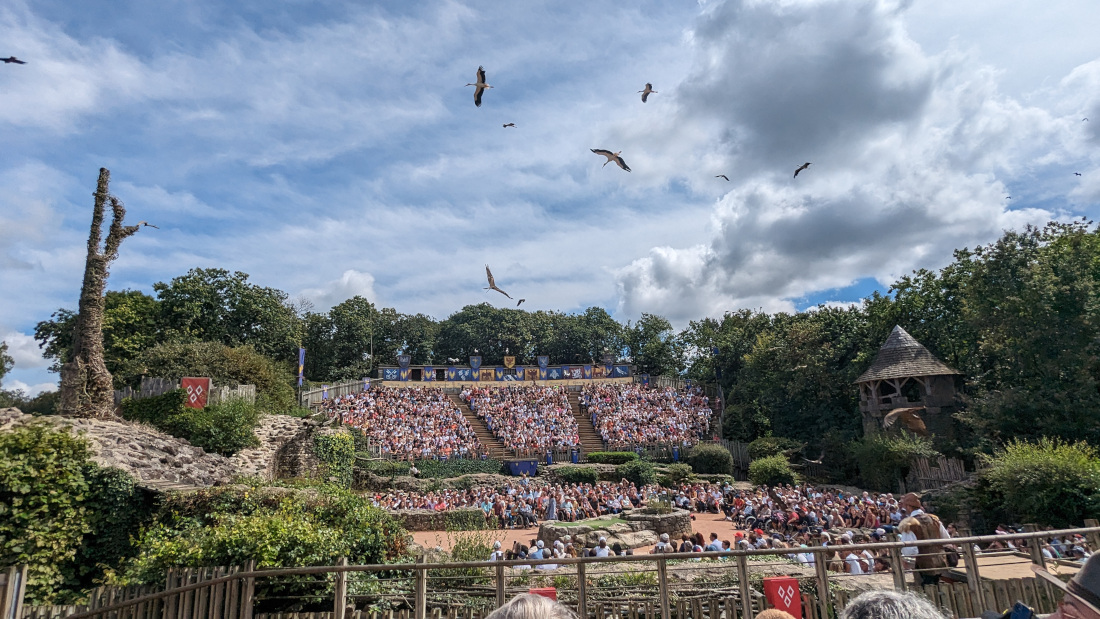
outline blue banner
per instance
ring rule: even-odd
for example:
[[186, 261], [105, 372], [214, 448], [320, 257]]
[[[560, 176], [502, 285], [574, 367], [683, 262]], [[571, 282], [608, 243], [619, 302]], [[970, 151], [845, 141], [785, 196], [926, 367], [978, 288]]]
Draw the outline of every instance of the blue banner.
[[552, 368], [548, 368], [547, 373], [547, 380], [561, 380], [564, 376], [563, 368], [557, 367]]
[[299, 348], [298, 379], [298, 386], [301, 387], [303, 383], [304, 377], [304, 372], [305, 348]]
[[614, 365], [608, 364], [604, 368], [604, 377], [614, 377], [615, 373]]
[[328, 390], [327, 392], [328, 387], [327, 385], [323, 385], [322, 390], [322, 398], [324, 399], [328, 399]]
[[400, 370], [397, 368], [382, 368], [382, 379], [386, 381], [396, 381], [400, 380]]
[[399, 381], [408, 381], [410, 377], [411, 371], [408, 367], [404, 368], [399, 368]]
[[411, 355], [403, 354], [397, 356], [397, 360], [399, 368], [406, 368], [410, 365], [411, 359]]
[[538, 356], [537, 361], [539, 368], [544, 369], [548, 368], [548, 363], [549, 357], [544, 355], [545, 356]]
[[455, 366], [450, 366], [446, 369], [445, 376], [447, 381], [455, 381], [457, 376], [457, 372]]
[[505, 368], [501, 367], [495, 367], [495, 381], [501, 381], [505, 380]]
[[593, 369], [591, 365], [583, 365], [582, 368], [582, 375], [584, 379], [592, 379], [593, 375]]
[[476, 370], [480, 369], [482, 362], [482, 356], [469, 356], [469, 362], [471, 369]]
[[609, 377], [627, 377], [630, 373], [628, 365], [615, 365], [611, 374], [609, 374]]
[[423, 366], [422, 381], [435, 381], [435, 374], [433, 366]]
[[549, 372], [547, 368], [540, 367], [538, 370], [538, 380], [548, 380]]
[[449, 367], [447, 373], [447, 381], [469, 381], [473, 380], [472, 375], [473, 373], [471, 369], [467, 368], [461, 368]]

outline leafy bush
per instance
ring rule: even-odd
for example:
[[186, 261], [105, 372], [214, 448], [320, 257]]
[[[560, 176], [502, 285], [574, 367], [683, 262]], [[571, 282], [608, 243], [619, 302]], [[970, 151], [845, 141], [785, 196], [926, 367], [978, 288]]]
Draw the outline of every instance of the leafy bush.
[[854, 445], [854, 452], [864, 486], [874, 490], [885, 491], [896, 491], [899, 487], [898, 483], [908, 475], [910, 463], [914, 458], [921, 457], [933, 458], [942, 455], [932, 447], [930, 439], [911, 435], [891, 436], [879, 434], [871, 437], [866, 437]]
[[169, 566], [192, 567], [215, 565], [243, 565], [247, 560], [256, 559], [258, 567], [285, 567], [315, 565], [333, 565], [342, 556], [354, 564], [384, 563], [405, 556], [408, 534], [399, 523], [382, 510], [372, 507], [367, 500], [334, 486], [321, 486], [307, 491], [255, 488], [222, 488], [168, 495], [154, 523], [137, 535], [137, 554], [119, 568], [108, 572], [108, 581], [114, 584], [154, 584], [162, 581]]
[[704, 474], [733, 474], [733, 458], [729, 451], [720, 445], [714, 444], [699, 444], [694, 447], [686, 457], [686, 461], [695, 473]]
[[486, 517], [484, 512], [479, 509], [453, 509], [444, 512], [444, 520], [445, 530], [449, 532], [470, 531], [476, 531], [486, 529]]
[[431, 478], [450, 478], [467, 474], [482, 473], [493, 474], [501, 472], [502, 464], [499, 460], [485, 459], [474, 459], [431, 460], [416, 461], [416, 465], [420, 472], [420, 477]]
[[356, 467], [369, 471], [374, 474], [383, 477], [388, 477], [408, 475], [410, 471], [410, 463], [406, 461], [401, 461], [375, 460], [373, 461], [360, 461], [355, 464]]
[[556, 475], [566, 484], [590, 484], [594, 485], [598, 483], [598, 472], [594, 467], [586, 466], [567, 466], [555, 470]]
[[314, 436], [314, 454], [322, 465], [321, 477], [346, 488], [350, 488], [353, 477], [353, 469], [355, 461], [354, 440], [351, 434], [347, 432], [339, 432], [330, 434], [318, 434]]
[[1097, 516], [1100, 512], [1100, 459], [1095, 448], [1083, 442], [1067, 443], [1054, 439], [1044, 438], [1035, 443], [1016, 441], [1009, 443], [1003, 450], [986, 459], [987, 466], [980, 475], [1003, 508], [1019, 522], [1032, 522], [1059, 527], [1080, 526], [1084, 518]]
[[230, 456], [245, 448], [259, 446], [259, 441], [254, 432], [260, 416], [260, 411], [256, 406], [242, 399], [232, 399], [226, 402], [200, 409], [186, 409], [181, 413], [170, 417], [154, 424], [160, 429], [172, 435], [186, 439], [193, 445], [200, 447], [207, 451]]
[[122, 417], [127, 420], [150, 424], [155, 426], [159, 423], [169, 418], [184, 412], [186, 397], [185, 391], [181, 389], [175, 389], [158, 396], [142, 398], [126, 398], [121, 402]]
[[777, 455], [751, 461], [749, 471], [749, 479], [755, 485], [762, 485], [775, 486], [783, 484], [797, 484], [797, 479], [786, 457]]
[[690, 480], [693, 476], [693, 471], [689, 465], [677, 463], [673, 464], [667, 466], [664, 474], [661, 480], [661, 484], [667, 487], [677, 486]]
[[598, 464], [606, 464], [619, 465], [638, 460], [640, 459], [639, 455], [634, 452], [590, 452], [586, 457], [588, 462]]
[[87, 514], [83, 499], [88, 490], [85, 469], [88, 463], [89, 449], [85, 439], [72, 436], [68, 431], [55, 430], [43, 423], [33, 423], [0, 434], [0, 565], [28, 565], [27, 599], [29, 604], [46, 604], [52, 602], [63, 584], [62, 566], [75, 558], [84, 535], [90, 531]]
[[118, 565], [122, 560], [134, 556], [136, 549], [132, 542], [131, 535], [149, 523], [153, 516], [155, 505], [155, 494], [139, 487], [130, 475], [119, 469], [102, 467], [89, 462], [84, 473], [88, 488], [84, 502], [87, 512], [89, 531], [84, 537], [77, 553], [75, 563], [70, 570], [69, 583], [79, 583], [80, 588], [89, 588], [102, 579], [105, 566]]
[[802, 443], [786, 437], [765, 436], [756, 439], [748, 444], [749, 456], [752, 460], [781, 454], [785, 451], [797, 449], [801, 447]]
[[640, 460], [630, 462], [616, 466], [616, 473], [619, 477], [624, 478], [640, 487], [644, 485], [651, 484], [656, 481], [656, 473], [652, 463]]

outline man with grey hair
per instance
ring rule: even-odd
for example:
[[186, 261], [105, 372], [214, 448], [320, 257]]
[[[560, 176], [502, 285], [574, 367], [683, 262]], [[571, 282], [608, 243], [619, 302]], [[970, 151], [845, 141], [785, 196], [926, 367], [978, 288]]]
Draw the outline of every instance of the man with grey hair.
[[505, 604], [488, 615], [485, 619], [577, 619], [576, 615], [572, 610], [553, 600], [539, 595], [527, 593], [518, 595]]
[[925, 598], [910, 592], [900, 592], [889, 590], [873, 590], [861, 594], [852, 600], [841, 613], [839, 619], [948, 619]]

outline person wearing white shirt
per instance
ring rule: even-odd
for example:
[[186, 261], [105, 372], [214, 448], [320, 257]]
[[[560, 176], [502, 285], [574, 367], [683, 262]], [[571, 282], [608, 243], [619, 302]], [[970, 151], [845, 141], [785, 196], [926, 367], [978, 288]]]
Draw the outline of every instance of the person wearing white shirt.
[[610, 549], [607, 544], [606, 537], [599, 537], [599, 544], [594, 550], [594, 556], [599, 557], [605, 557], [610, 555]]
[[501, 541], [495, 541], [493, 547], [493, 551], [490, 556], [488, 560], [491, 561], [499, 561], [504, 559], [504, 553], [501, 549]]

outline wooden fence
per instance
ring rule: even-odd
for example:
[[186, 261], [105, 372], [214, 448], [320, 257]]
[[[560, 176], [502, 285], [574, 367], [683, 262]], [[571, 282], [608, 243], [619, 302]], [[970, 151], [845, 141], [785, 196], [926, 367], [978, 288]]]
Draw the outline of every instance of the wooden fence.
[[902, 492], [922, 492], [941, 488], [949, 484], [965, 480], [969, 477], [962, 460], [940, 456], [934, 464], [924, 457], [914, 459], [910, 464], [910, 472], [902, 486]]
[[[135, 390], [129, 387], [114, 391], [114, 403], [116, 408], [120, 406], [123, 399], [128, 398], [145, 398], [158, 396], [173, 390], [180, 388], [180, 382], [172, 379], [143, 377], [139, 389]], [[232, 399], [243, 399], [251, 403], [255, 403], [256, 397], [256, 387], [252, 385], [238, 385], [234, 387], [222, 386], [212, 386], [208, 396], [208, 404], [217, 404]]]
[[[272, 569], [256, 571], [252, 564], [238, 568], [181, 569], [170, 571], [163, 592], [104, 588], [93, 593], [87, 607], [24, 608], [21, 615], [14, 612], [20, 600], [4, 597], [4, 619], [351, 619], [479, 619], [541, 579], [558, 588], [560, 602], [574, 608], [582, 619], [748, 619], [768, 605], [749, 566], [775, 573], [791, 573], [790, 548], [740, 551], [534, 560], [348, 565]], [[1100, 525], [1092, 519], [1086, 528], [952, 539], [962, 551], [966, 581], [924, 586], [910, 585], [901, 558], [902, 547], [942, 546], [942, 540], [861, 544], [860, 549], [887, 551], [892, 558], [893, 589], [920, 592], [953, 617], [975, 617], [988, 610], [999, 612], [1018, 600], [1041, 612], [1050, 612], [1058, 602], [1062, 591], [1037, 578], [982, 579], [974, 545], [1007, 540], [1028, 540], [1081, 533], [1100, 548]], [[877, 577], [830, 573], [826, 567], [835, 546], [796, 549], [813, 555], [812, 576], [803, 575], [798, 579], [805, 618], [828, 619], [849, 603], [853, 594], [830, 583]], [[723, 574], [723, 585], [694, 584], [683, 579], [684, 571], [717, 569]], [[627, 592], [619, 584], [601, 584], [603, 576], [647, 575]], [[258, 610], [294, 606], [324, 612], [252, 614]], [[1036, 543], [1029, 543], [1030, 561], [1038, 565], [1047, 565]], [[555, 570], [514, 569], [544, 564], [555, 564]], [[7, 570], [5, 583], [12, 583], [13, 570]], [[881, 579], [869, 583], [881, 588]]]
[[0, 619], [20, 619], [23, 612], [22, 606], [27, 577], [27, 566], [12, 566], [0, 573]]

